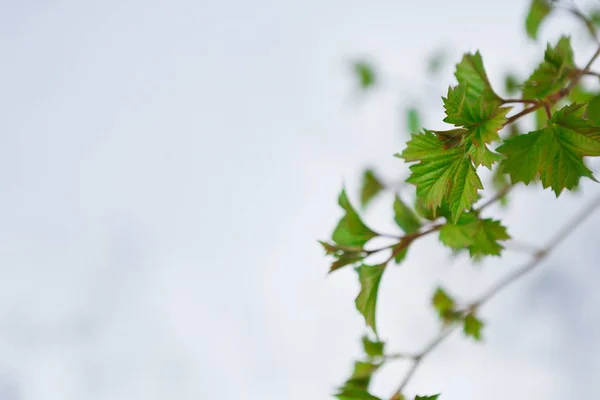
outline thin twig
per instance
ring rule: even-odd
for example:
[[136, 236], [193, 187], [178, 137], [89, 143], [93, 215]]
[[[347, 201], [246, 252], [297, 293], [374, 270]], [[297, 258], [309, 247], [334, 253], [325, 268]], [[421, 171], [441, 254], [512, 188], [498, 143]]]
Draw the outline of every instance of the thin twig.
[[498, 201], [508, 194], [514, 187], [514, 185], [506, 185], [491, 198], [479, 207], [476, 210], [480, 212], [481, 211]]
[[[536, 267], [553, 251], [600, 206], [600, 197], [598, 197], [580, 212], [577, 216], [561, 229], [556, 234], [541, 250], [537, 251], [533, 258], [527, 263], [495, 284], [478, 299], [470, 304], [466, 309], [475, 309], [487, 302], [493, 297], [512, 283], [513, 283]], [[459, 325], [455, 324], [445, 328], [414, 358], [411, 366], [398, 388], [394, 393], [394, 396], [401, 394], [404, 389], [414, 375], [416, 371], [421, 364], [423, 359], [447, 338]]]

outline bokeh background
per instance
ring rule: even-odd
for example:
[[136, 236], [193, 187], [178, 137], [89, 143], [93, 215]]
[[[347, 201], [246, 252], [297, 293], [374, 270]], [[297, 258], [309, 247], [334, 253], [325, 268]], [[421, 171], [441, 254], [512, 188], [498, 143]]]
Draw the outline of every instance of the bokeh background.
[[[406, 176], [406, 165], [391, 155], [402, 150], [407, 137], [404, 107], [417, 104], [428, 127], [441, 128], [442, 96], [453, 80], [452, 67], [465, 51], [481, 49], [491, 82], [502, 91], [502, 76], [509, 69], [524, 77], [540, 59], [547, 40], [555, 41], [563, 30], [572, 33], [577, 62], [583, 63], [595, 51], [585, 32], [570, 17], [555, 16], [543, 26], [538, 44], [526, 38], [524, 24], [528, 1], [516, 1], [240, 1], [80, 1], [0, 0], [0, 107], [0, 400], [171, 399], [326, 400], [350, 372], [353, 359], [359, 356], [364, 323], [354, 306], [359, 281], [351, 269], [326, 277], [327, 261], [316, 239], [327, 239], [341, 214], [335, 200], [344, 183], [356, 202], [360, 171], [369, 164], [396, 181]], [[493, 300], [483, 311], [485, 344], [476, 344], [456, 334], [430, 357], [408, 387], [409, 393], [443, 393], [442, 400], [587, 398], [600, 390], [600, 303], [598, 257], [598, 213], [566, 241], [541, 268]], [[438, 329], [428, 298], [439, 283], [467, 299], [527, 259], [528, 255], [508, 251], [505, 258], [474, 267], [464, 258], [453, 259], [433, 237], [416, 243], [404, 265], [387, 273], [380, 292], [380, 332], [392, 350], [411, 351], [425, 343]], [[555, 199], [551, 192], [519, 187], [506, 210], [491, 207], [486, 214], [504, 218], [513, 237], [539, 246], [600, 190], [600, 186], [587, 180], [579, 193]], [[355, 57], [366, 57], [377, 65], [380, 84], [367, 94], [358, 90], [350, 65]], [[385, 368], [374, 380], [374, 393], [388, 397], [408, 366], [399, 361]], [[390, 194], [377, 199], [364, 218], [370, 224], [393, 232]], [[450, 60], [437, 77], [426, 75], [427, 57], [442, 48]]]

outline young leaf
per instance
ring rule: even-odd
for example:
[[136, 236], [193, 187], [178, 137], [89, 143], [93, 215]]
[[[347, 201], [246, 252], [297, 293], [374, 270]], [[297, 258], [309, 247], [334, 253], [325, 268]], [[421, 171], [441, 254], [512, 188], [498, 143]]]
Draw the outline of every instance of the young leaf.
[[360, 292], [355, 301], [356, 308], [363, 316], [367, 325], [371, 327], [377, 335], [376, 318], [376, 311], [379, 286], [386, 264], [381, 264], [373, 266], [363, 265], [356, 270], [358, 271], [361, 288]]
[[504, 247], [497, 242], [510, 239], [505, 227], [498, 221], [490, 219], [480, 219], [475, 214], [469, 213], [465, 213], [456, 224], [445, 224], [440, 230], [439, 238], [442, 243], [454, 249], [468, 249], [471, 257], [477, 257], [485, 255], [494, 255], [499, 256], [501, 251]]
[[574, 68], [573, 53], [569, 37], [563, 36], [558, 42], [556, 46], [552, 48], [549, 43], [545, 52], [544, 62], [540, 64], [537, 68], [524, 84], [523, 97], [531, 99], [542, 99], [554, 93], [563, 88], [569, 79]]
[[438, 287], [434, 293], [432, 300], [432, 304], [436, 310], [439, 316], [443, 321], [447, 322], [455, 319], [455, 303], [454, 299], [449, 296], [443, 289]]
[[532, 0], [526, 19], [526, 29], [528, 36], [532, 39], [536, 40], [539, 29], [542, 23], [550, 13], [552, 10], [552, 3], [548, 0]]
[[339, 390], [339, 393], [334, 396], [341, 400], [380, 400], [380, 399], [368, 393], [368, 389], [373, 373], [378, 369], [380, 365], [366, 362], [355, 362], [354, 366], [354, 370], [352, 375]]
[[470, 99], [467, 93], [470, 88], [465, 85], [459, 84], [458, 86], [449, 88], [447, 97], [443, 99], [447, 116], [443, 121], [459, 126], [464, 126], [467, 130], [464, 138], [470, 138], [476, 146], [480, 147], [499, 139], [498, 131], [502, 129], [507, 120], [506, 115], [511, 107], [500, 107], [498, 102], [493, 99], [489, 101], [482, 96]]
[[421, 130], [421, 126], [420, 117], [418, 111], [414, 108], [409, 108], [407, 111], [407, 126], [409, 133], [417, 133]]
[[600, 126], [600, 96], [595, 97], [589, 101], [587, 108], [587, 117], [590, 121], [592, 123], [597, 126]]
[[394, 218], [396, 223], [404, 232], [408, 234], [416, 232], [420, 229], [421, 223], [418, 218], [412, 210], [396, 195], [393, 206], [395, 215]]
[[463, 327], [464, 334], [467, 336], [470, 336], [476, 340], [480, 341], [482, 339], [481, 332], [484, 325], [482, 321], [477, 318], [473, 313], [470, 313], [465, 316]]
[[370, 340], [368, 336], [363, 336], [362, 340], [364, 352], [370, 357], [381, 357], [384, 355], [384, 351], [385, 343], [377, 341]]
[[376, 77], [374, 69], [372, 65], [365, 61], [358, 61], [354, 63], [354, 71], [358, 80], [359, 84], [362, 89], [367, 89], [373, 86], [376, 81]]
[[458, 79], [459, 84], [467, 88], [467, 100], [471, 101], [475, 101], [482, 98], [486, 101], [493, 102], [499, 102], [501, 99], [493, 90], [486, 73], [480, 52], [473, 53], [475, 54], [468, 53], [464, 55], [460, 63], [456, 65], [455, 77]]
[[592, 173], [586, 166], [583, 160], [583, 156], [600, 156], [600, 127], [593, 125], [582, 117], [585, 111], [585, 105], [571, 104], [554, 113], [546, 128], [508, 139], [497, 150], [507, 157], [502, 163], [504, 171], [510, 175], [513, 182], [521, 182], [528, 184], [539, 175], [544, 188], [551, 187], [558, 198], [563, 189], [571, 190], [578, 185], [580, 177], [586, 177], [595, 180]]
[[344, 246], [356, 247], [361, 248], [371, 239], [377, 236], [377, 234], [364, 224], [360, 217], [350, 203], [344, 189], [339, 196], [339, 204], [346, 212], [346, 213], [339, 222], [332, 235], [332, 240], [338, 244]]
[[362, 261], [367, 254], [364, 251], [364, 249], [360, 248], [345, 247], [321, 241], [318, 242], [324, 247], [327, 256], [328, 255], [334, 256], [335, 260], [330, 267], [329, 272], [330, 273], [344, 266], [356, 264]]
[[370, 203], [372, 199], [376, 197], [385, 187], [372, 169], [368, 169], [363, 172], [361, 195], [361, 206], [364, 208]]
[[461, 214], [478, 199], [478, 190], [483, 188], [482, 184], [472, 163], [464, 147], [459, 147], [445, 150], [439, 139], [430, 131], [426, 130], [424, 134], [412, 135], [412, 139], [407, 143], [407, 147], [400, 156], [408, 162], [415, 161], [421, 162], [410, 167], [412, 173], [406, 182], [414, 184], [417, 188], [417, 196], [422, 199], [425, 206], [434, 210], [441, 206], [443, 200], [447, 200], [453, 221], [457, 221]]

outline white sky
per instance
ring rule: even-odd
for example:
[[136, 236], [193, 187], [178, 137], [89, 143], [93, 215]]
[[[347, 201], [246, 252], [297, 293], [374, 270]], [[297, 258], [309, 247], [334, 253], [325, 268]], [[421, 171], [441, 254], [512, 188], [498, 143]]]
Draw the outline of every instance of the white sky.
[[[453, 64], [465, 50], [481, 50], [491, 79], [499, 88], [506, 65], [525, 73], [541, 55], [544, 45], [527, 42], [522, 28], [527, 2], [363, 1], [131, 1], [0, 1], [1, 94], [0, 202], [0, 400], [186, 399], [326, 400], [349, 373], [365, 326], [353, 303], [359, 284], [350, 269], [325, 278], [327, 263], [316, 239], [327, 239], [340, 214], [335, 199], [345, 181], [355, 202], [359, 171], [367, 164], [379, 166], [389, 177], [405, 177], [406, 167], [391, 155], [404, 147], [402, 106], [416, 100], [427, 112], [427, 124], [434, 129], [442, 110], [440, 97], [452, 80], [451, 71], [431, 82], [422, 73], [425, 57], [442, 45], [451, 51]], [[426, 362], [409, 387], [409, 393], [443, 393], [442, 400], [565, 399], [599, 392], [600, 334], [597, 282], [597, 214], [538, 270], [484, 308], [486, 344], [472, 344], [457, 335]], [[437, 331], [427, 300], [438, 282], [459, 294], [472, 295], [526, 258], [518, 254], [474, 268], [463, 259], [450, 263], [447, 252], [433, 240], [418, 242], [404, 265], [387, 273], [380, 293], [380, 331], [393, 350], [415, 350]], [[600, 188], [589, 180], [580, 194], [555, 200], [552, 193], [520, 189], [506, 220], [512, 236], [541, 244]], [[347, 63], [355, 55], [369, 55], [382, 67], [387, 86], [364, 98], [355, 94]], [[374, 392], [387, 397], [401, 379], [402, 363], [384, 369], [374, 382]], [[383, 197], [365, 219], [374, 226], [393, 229], [390, 219], [391, 198]], [[579, 63], [593, 52], [580, 29], [573, 37]], [[542, 30], [542, 39], [555, 39], [568, 20], [556, 18]]]

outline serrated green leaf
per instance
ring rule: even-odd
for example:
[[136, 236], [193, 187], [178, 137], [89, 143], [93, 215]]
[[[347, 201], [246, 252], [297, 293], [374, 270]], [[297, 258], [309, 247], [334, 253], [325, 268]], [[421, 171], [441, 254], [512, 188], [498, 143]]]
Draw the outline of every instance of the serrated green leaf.
[[418, 396], [418, 394], [415, 398], [415, 400], [437, 400], [440, 395], [441, 394], [435, 394], [437, 395], [425, 396]]
[[499, 102], [501, 99], [493, 90], [488, 78], [484, 67], [482, 58], [480, 52], [473, 53], [475, 54], [468, 53], [464, 55], [460, 63], [456, 65], [455, 76], [460, 86], [467, 88], [466, 92], [467, 100], [472, 102], [482, 98], [487, 102]]
[[443, 98], [445, 108], [447, 116], [443, 121], [459, 126], [464, 126], [467, 130], [464, 138], [470, 138], [476, 146], [482, 147], [486, 144], [500, 139], [498, 131], [503, 128], [507, 120], [506, 114], [510, 111], [511, 107], [500, 107], [501, 103], [494, 99], [490, 100], [480, 96], [472, 100], [467, 97], [468, 87], [462, 84], [455, 87], [450, 87], [448, 91], [447, 97]]
[[421, 228], [421, 223], [420, 221], [411, 208], [409, 208], [396, 194], [393, 207], [394, 209], [394, 219], [396, 223], [404, 232], [408, 234], [416, 232]]
[[344, 188], [339, 197], [339, 204], [347, 213], [341, 218], [332, 235], [332, 240], [338, 244], [344, 246], [358, 247], [361, 248], [371, 239], [377, 236], [377, 234], [364, 224], [364, 223], [349, 201]]
[[377, 334], [376, 319], [376, 312], [378, 293], [381, 278], [386, 267], [386, 264], [381, 264], [373, 266], [365, 265], [360, 266], [357, 270], [361, 287], [360, 292], [355, 301], [356, 308], [363, 316], [367, 325]]
[[558, 42], [556, 46], [552, 48], [549, 43], [545, 52], [544, 60], [533, 73], [524, 84], [523, 97], [531, 99], [542, 99], [558, 91], [563, 88], [569, 79], [574, 69], [573, 54], [569, 37], [563, 36]]
[[362, 338], [363, 348], [364, 352], [370, 357], [382, 357], [384, 354], [385, 343], [378, 341], [374, 341], [370, 340], [368, 336], [363, 336]]
[[465, 213], [456, 224], [445, 224], [440, 230], [439, 238], [442, 243], [454, 249], [468, 249], [471, 257], [476, 257], [486, 255], [500, 255], [501, 251], [504, 247], [498, 242], [510, 239], [505, 227], [498, 221], [490, 219], [481, 219], [472, 213]]
[[585, 105], [571, 104], [556, 112], [550, 120], [546, 128], [505, 140], [504, 144], [496, 150], [507, 157], [502, 163], [504, 171], [510, 175], [512, 182], [521, 182], [528, 184], [539, 175], [544, 188], [551, 187], [558, 197], [564, 188], [570, 190], [577, 186], [581, 177], [586, 177], [595, 180], [592, 173], [586, 166], [583, 160], [583, 156], [600, 156], [600, 127], [593, 125], [582, 117], [585, 111]]
[[470, 313], [465, 316], [463, 323], [463, 331], [466, 336], [469, 336], [479, 341], [482, 339], [481, 333], [484, 323], [476, 317], [473, 313]]
[[366, 208], [367, 206], [385, 187], [381, 181], [376, 175], [372, 169], [366, 169], [363, 174], [362, 181], [361, 194], [360, 198], [362, 207]]
[[422, 128], [420, 120], [419, 112], [414, 108], [409, 108], [407, 111], [407, 128], [409, 133], [418, 133], [421, 129]]
[[587, 117], [591, 123], [592, 123], [597, 126], [600, 126], [600, 96], [595, 97], [589, 101], [587, 108]]
[[425, 206], [433, 210], [441, 206], [443, 200], [447, 200], [449, 209], [452, 215], [452, 220], [456, 222], [465, 209], [470, 207], [478, 198], [478, 189], [482, 189], [483, 187], [469, 156], [464, 147], [459, 147], [445, 150], [439, 139], [430, 131], [426, 130], [424, 134], [413, 135], [411, 140], [407, 143], [407, 147], [399, 157], [404, 158], [407, 162], [420, 160], [420, 163], [410, 166], [412, 174], [406, 181], [413, 184], [417, 187], [417, 196], [422, 199]]
[[526, 19], [526, 29], [528, 36], [532, 39], [536, 40], [539, 29], [542, 23], [552, 11], [552, 3], [548, 0], [532, 0]]
[[373, 86], [376, 82], [376, 75], [373, 66], [369, 63], [365, 61], [358, 61], [354, 63], [354, 71], [359, 84], [362, 89], [367, 89]]
[[497, 153], [492, 151], [484, 144], [484, 145], [480, 147], [473, 145], [468, 146], [468, 152], [469, 156], [475, 165], [480, 165], [484, 166], [490, 170], [492, 169], [492, 165], [500, 161], [505, 157]]

